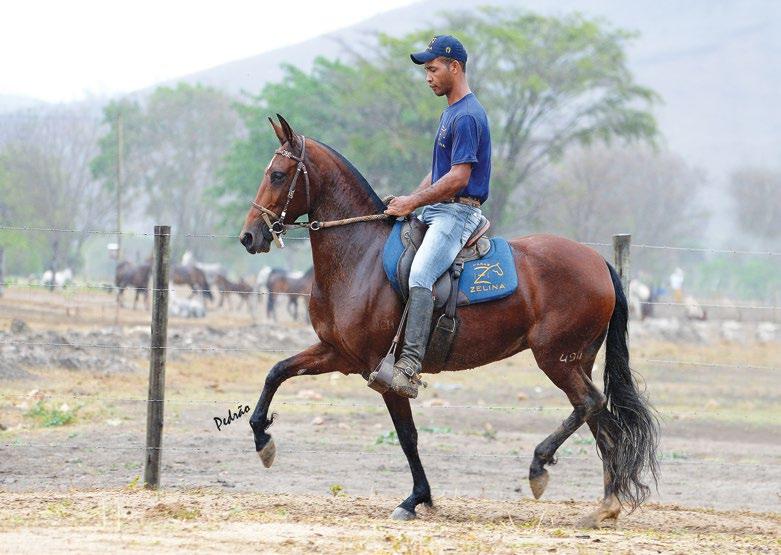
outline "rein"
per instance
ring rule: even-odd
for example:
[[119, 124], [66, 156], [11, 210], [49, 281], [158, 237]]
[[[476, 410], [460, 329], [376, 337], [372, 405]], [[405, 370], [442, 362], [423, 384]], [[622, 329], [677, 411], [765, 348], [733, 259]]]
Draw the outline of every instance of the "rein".
[[[305, 183], [308, 208], [310, 204], [310, 187], [308, 173], [304, 162], [306, 147], [306, 138], [302, 135], [302, 147], [300, 156], [295, 156], [292, 152], [280, 148], [275, 151], [275, 155], [281, 155], [297, 162], [296, 171], [290, 186], [282, 212], [278, 215], [271, 210], [258, 204], [254, 201], [250, 201], [251, 205], [260, 211], [278, 247], [285, 248], [281, 237], [290, 229], [307, 228], [312, 231], [359, 222], [381, 220], [395, 217], [384, 214], [376, 214], [352, 217], [328, 221], [321, 221], [315, 220], [285, 224], [284, 219], [286, 215], [288, 206], [294, 195], [299, 174], [303, 173]], [[273, 224], [270, 218], [274, 219]]]

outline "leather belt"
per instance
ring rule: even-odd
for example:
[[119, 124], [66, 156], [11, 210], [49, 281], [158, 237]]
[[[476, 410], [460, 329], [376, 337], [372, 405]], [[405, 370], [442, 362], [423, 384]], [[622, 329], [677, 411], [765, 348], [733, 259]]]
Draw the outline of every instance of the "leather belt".
[[439, 202], [445, 203], [449, 203], [456, 202], [479, 208], [481, 204], [480, 200], [474, 197], [464, 196], [459, 196], [453, 198], [447, 199]]

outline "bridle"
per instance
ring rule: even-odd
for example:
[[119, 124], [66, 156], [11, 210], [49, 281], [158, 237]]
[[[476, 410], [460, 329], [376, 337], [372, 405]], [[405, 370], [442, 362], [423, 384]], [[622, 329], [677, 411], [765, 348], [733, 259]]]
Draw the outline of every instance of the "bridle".
[[300, 156], [296, 156], [290, 151], [280, 148], [275, 151], [275, 155], [280, 155], [297, 162], [296, 167], [296, 172], [291, 182], [285, 203], [279, 215], [267, 208], [258, 204], [254, 200], [250, 202], [253, 207], [259, 210], [272, 235], [275, 244], [281, 248], [285, 247], [282, 237], [288, 229], [307, 228], [313, 232], [325, 228], [357, 222], [385, 219], [395, 217], [384, 214], [376, 214], [323, 222], [315, 220], [304, 222], [296, 222], [285, 225], [284, 220], [290, 202], [294, 196], [299, 175], [303, 172], [305, 184], [307, 201], [307, 207], [310, 208], [310, 185], [308, 173], [304, 161], [306, 153], [306, 137], [301, 135], [302, 146]]
[[[269, 209], [258, 204], [253, 200], [250, 204], [260, 211], [278, 247], [284, 248], [284, 243], [281, 238], [286, 232], [288, 228], [308, 227], [313, 230], [319, 229], [319, 225], [315, 227], [311, 227], [315, 224], [319, 224], [319, 222], [302, 222], [291, 224], [285, 224], [284, 219], [286, 215], [289, 204], [295, 193], [296, 185], [300, 174], [303, 173], [305, 182], [307, 201], [307, 207], [310, 207], [310, 191], [308, 172], [304, 163], [304, 159], [306, 152], [306, 138], [302, 135], [302, 146], [300, 156], [296, 156], [290, 151], [280, 148], [275, 151], [275, 155], [280, 155], [296, 161], [296, 172], [290, 185], [286, 200], [280, 215], [278, 215]], [[270, 217], [276, 219], [272, 224]]]

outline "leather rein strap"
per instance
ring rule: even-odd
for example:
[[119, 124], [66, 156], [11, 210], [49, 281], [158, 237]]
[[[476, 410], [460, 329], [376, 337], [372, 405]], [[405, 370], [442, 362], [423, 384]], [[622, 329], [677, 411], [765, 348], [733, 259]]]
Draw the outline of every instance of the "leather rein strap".
[[[278, 246], [283, 248], [284, 244], [281, 239], [288, 229], [308, 227], [312, 232], [324, 228], [333, 227], [363, 221], [371, 221], [388, 219], [394, 217], [384, 214], [377, 214], [327, 221], [314, 220], [305, 222], [296, 222], [289, 224], [284, 224], [284, 219], [287, 213], [288, 206], [294, 195], [299, 175], [303, 172], [306, 190], [307, 207], [310, 208], [310, 186], [308, 174], [304, 161], [306, 149], [306, 138], [302, 135], [302, 147], [300, 156], [295, 156], [292, 152], [280, 148], [275, 151], [275, 155], [281, 155], [297, 162], [296, 171], [290, 186], [285, 203], [279, 215], [269, 209], [251, 201], [251, 205], [260, 211]], [[274, 218], [273, 224], [269, 218]]]

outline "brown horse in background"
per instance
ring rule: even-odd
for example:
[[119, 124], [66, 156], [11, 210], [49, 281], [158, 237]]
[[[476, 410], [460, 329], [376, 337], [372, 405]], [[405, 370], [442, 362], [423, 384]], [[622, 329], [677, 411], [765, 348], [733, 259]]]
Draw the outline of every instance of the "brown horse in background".
[[[314, 268], [310, 267], [304, 275], [300, 277], [292, 277], [290, 273], [282, 269], [273, 269], [269, 275], [266, 286], [269, 293], [267, 304], [267, 314], [274, 320], [276, 320], [276, 296], [280, 294], [287, 297], [287, 309], [289, 314], [294, 320], [298, 320], [298, 299], [303, 299], [305, 305], [308, 305], [308, 296], [310, 295], [314, 278]], [[307, 311], [304, 315], [308, 317]]]
[[192, 292], [190, 298], [200, 294], [205, 304], [206, 300], [213, 300], [213, 296], [205, 273], [194, 265], [173, 265], [171, 272], [171, 280], [174, 284], [181, 285], [190, 285]]
[[[423, 373], [476, 368], [530, 348], [539, 367], [568, 398], [574, 411], [535, 449], [529, 472], [530, 487], [536, 498], [543, 494], [550, 476], [544, 466], [555, 464], [555, 452], [585, 422], [593, 434], [604, 465], [604, 497], [599, 507], [581, 521], [581, 525], [597, 527], [606, 519], [616, 519], [624, 503], [633, 508], [645, 500], [651, 490], [642, 479], [646, 470], [657, 480], [658, 423], [630, 369], [627, 342], [627, 304], [618, 274], [595, 250], [565, 238], [544, 234], [510, 240], [519, 282], [516, 292], [502, 299], [458, 308], [459, 334], [444, 369], [424, 360]], [[272, 464], [276, 447], [267, 431], [273, 420], [267, 416], [277, 388], [289, 377], [337, 372], [367, 376], [385, 355], [402, 316], [402, 304], [385, 275], [380, 257], [395, 220], [387, 218], [331, 227], [314, 224], [309, 234], [315, 270], [309, 309], [312, 325], [320, 341], [302, 352], [275, 364], [269, 373], [250, 421], [258, 454], [266, 467]], [[312, 221], [322, 222], [383, 212], [385, 205], [351, 163], [328, 146], [296, 134], [282, 117], [279, 124], [271, 123], [282, 146], [270, 160], [239, 237], [248, 253], [268, 252], [273, 236], [264, 217], [282, 213], [287, 225], [306, 213]], [[417, 449], [417, 432], [408, 400], [390, 391], [382, 394], [413, 475], [413, 493], [392, 512], [395, 519], [414, 518], [417, 504], [432, 504], [431, 492]], [[607, 340], [603, 392], [592, 381], [592, 370], [599, 348]], [[293, 184], [304, 167], [305, 184], [293, 192]], [[280, 231], [280, 222], [271, 227]]]
[[123, 297], [123, 293], [126, 288], [135, 288], [135, 295], [133, 305], [133, 310], [135, 310], [139, 296], [143, 295], [143, 300], [145, 309], [149, 309], [148, 296], [148, 290], [152, 267], [152, 261], [151, 257], [146, 261], [138, 266], [128, 261], [122, 261], [117, 265], [115, 273], [115, 285], [118, 290], [117, 295], [117, 303], [124, 308]]
[[235, 295], [239, 297], [238, 311], [244, 304], [250, 312], [251, 310], [250, 301], [251, 297], [255, 292], [254, 287], [245, 282], [243, 278], [236, 282], [231, 281], [220, 273], [215, 275], [214, 282], [215, 287], [220, 294], [220, 301], [217, 307], [222, 308], [226, 300], [230, 309], [232, 309], [231, 303], [229, 295]]

